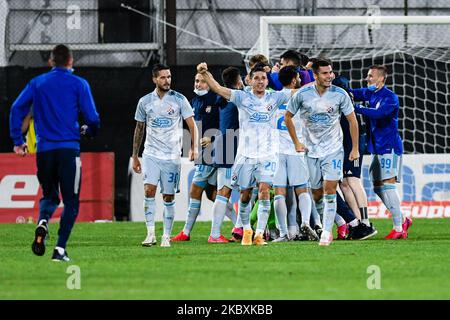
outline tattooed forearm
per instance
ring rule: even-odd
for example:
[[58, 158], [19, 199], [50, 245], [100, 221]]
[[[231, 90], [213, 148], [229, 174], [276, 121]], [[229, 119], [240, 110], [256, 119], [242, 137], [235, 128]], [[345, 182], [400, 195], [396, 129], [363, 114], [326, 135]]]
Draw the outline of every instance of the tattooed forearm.
[[144, 127], [145, 123], [143, 122], [137, 122], [135, 129], [133, 141], [133, 156], [138, 156], [139, 151], [142, 141], [144, 133]]

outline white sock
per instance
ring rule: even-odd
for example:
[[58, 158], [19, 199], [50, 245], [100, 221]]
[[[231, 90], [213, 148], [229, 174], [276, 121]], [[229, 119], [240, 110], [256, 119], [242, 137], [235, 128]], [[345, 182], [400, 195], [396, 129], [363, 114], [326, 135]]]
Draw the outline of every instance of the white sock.
[[294, 225], [296, 226], [288, 226], [289, 237], [291, 238], [295, 237], [298, 233], [298, 225]]
[[383, 189], [383, 196], [385, 200], [385, 205], [392, 215], [394, 228], [397, 232], [401, 232], [402, 230], [403, 217], [400, 206], [400, 200], [396, 190], [396, 185], [389, 183], [385, 183]]
[[147, 233], [148, 235], [153, 234], [155, 234], [155, 224], [154, 220], [155, 216], [155, 211], [156, 207], [155, 198], [144, 197], [144, 210], [147, 229]]
[[[280, 237], [286, 236], [288, 234], [287, 221], [287, 212], [286, 201], [285, 196], [281, 195], [276, 195], [274, 198], [274, 208], [276, 217], [278, 222], [280, 234]], [[269, 202], [269, 207], [270, 205], [270, 200]], [[258, 210], [259, 212], [259, 207]], [[259, 217], [258, 220], [259, 222]]]
[[213, 217], [212, 222], [211, 233], [210, 235], [214, 238], [218, 238], [221, 234], [221, 227], [227, 208], [228, 199], [225, 197], [218, 195], [217, 194], [213, 207]]
[[321, 229], [322, 227], [322, 225], [321, 218], [317, 210], [315, 202], [310, 193], [311, 203], [311, 217], [313, 220], [314, 227], [315, 226], [319, 226]]
[[360, 221], [359, 220], [355, 218], [355, 219], [350, 222], [349, 224], [351, 227], [355, 227], [359, 225], [360, 223]]
[[332, 232], [332, 230], [336, 213], [337, 204], [336, 203], [336, 194], [325, 194], [323, 200], [324, 204], [323, 217], [323, 227], [324, 231]]
[[242, 225], [243, 226], [245, 230], [247, 230], [251, 229], [250, 222], [250, 203], [244, 203], [240, 201], [239, 202], [239, 215]]
[[252, 208], [253, 207], [255, 203], [258, 198], [258, 194], [259, 192], [258, 188], [253, 188], [252, 191], [250, 202], [250, 208]]
[[201, 200], [190, 198], [186, 222], [183, 231], [184, 234], [189, 235], [192, 230], [193, 227], [199, 213], [201, 206]]
[[346, 224], [345, 220], [340, 215], [336, 213], [335, 218], [335, 222], [338, 227], [339, 227]]
[[57, 247], [59, 246], [55, 247], [55, 248], [61, 256], [62, 255], [65, 253], [65, 249], [61, 247]]
[[175, 211], [175, 201], [169, 202], [165, 202], [164, 200], [164, 231], [163, 236], [168, 237], [170, 237], [174, 221]]
[[270, 211], [270, 200], [259, 200], [258, 213], [257, 211], [258, 217], [256, 233], [257, 234], [263, 234], [267, 225], [267, 223]]
[[300, 193], [298, 196], [299, 209], [300, 209], [302, 221], [302, 225], [310, 225], [310, 220], [312, 208], [312, 200], [309, 193], [307, 192], [303, 192], [305, 193]]
[[235, 225], [237, 221], [237, 215], [232, 202], [231, 201], [227, 201], [226, 209], [225, 211], [225, 215], [232, 221], [233, 225]]

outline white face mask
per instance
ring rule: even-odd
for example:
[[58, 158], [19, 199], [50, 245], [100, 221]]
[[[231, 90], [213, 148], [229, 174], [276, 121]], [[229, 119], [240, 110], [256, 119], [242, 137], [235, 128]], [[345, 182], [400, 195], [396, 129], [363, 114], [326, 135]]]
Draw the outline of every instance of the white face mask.
[[210, 91], [206, 90], [194, 89], [194, 93], [198, 95], [198, 96], [202, 96], [205, 95]]

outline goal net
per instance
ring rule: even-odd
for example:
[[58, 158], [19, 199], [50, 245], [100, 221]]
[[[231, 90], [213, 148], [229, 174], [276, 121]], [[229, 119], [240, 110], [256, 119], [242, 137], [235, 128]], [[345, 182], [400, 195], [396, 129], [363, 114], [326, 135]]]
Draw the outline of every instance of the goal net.
[[[332, 60], [335, 73], [349, 78], [354, 89], [366, 86], [365, 78], [370, 64], [386, 64], [390, 73], [386, 85], [400, 97], [399, 128], [405, 148], [403, 180], [399, 192], [405, 203], [412, 204], [420, 202], [419, 207], [409, 206], [412, 216], [450, 216], [450, 190], [450, 139], [450, 16], [314, 16], [304, 17], [272, 16], [260, 18], [260, 39], [248, 53], [248, 57], [256, 53], [266, 54], [272, 63], [279, 61], [280, 56], [285, 50], [295, 49], [311, 57], [326, 57]], [[371, 190], [367, 165], [363, 167], [364, 183], [370, 200], [379, 200]]]

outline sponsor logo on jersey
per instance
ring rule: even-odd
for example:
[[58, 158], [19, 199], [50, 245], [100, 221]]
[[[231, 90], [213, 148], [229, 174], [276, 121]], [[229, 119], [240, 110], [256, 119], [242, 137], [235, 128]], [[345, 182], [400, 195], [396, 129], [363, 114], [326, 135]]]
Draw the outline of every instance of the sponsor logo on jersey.
[[314, 114], [309, 117], [310, 122], [315, 123], [328, 123], [331, 119], [330, 115], [327, 113], [316, 113], [318, 114]]
[[269, 113], [263, 112], [254, 112], [250, 117], [250, 122], [256, 122], [263, 123], [268, 122], [270, 121], [270, 117]]
[[165, 128], [172, 126], [172, 120], [168, 118], [156, 118], [152, 120], [151, 125], [152, 127]]

